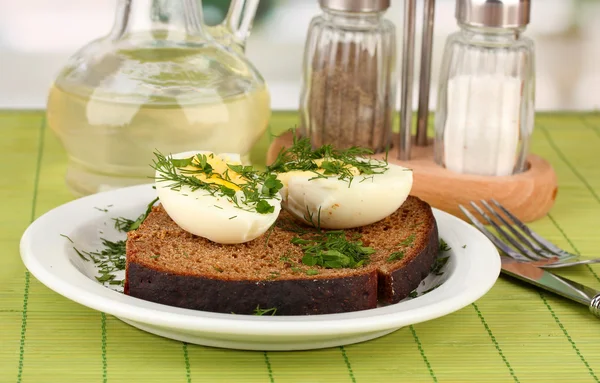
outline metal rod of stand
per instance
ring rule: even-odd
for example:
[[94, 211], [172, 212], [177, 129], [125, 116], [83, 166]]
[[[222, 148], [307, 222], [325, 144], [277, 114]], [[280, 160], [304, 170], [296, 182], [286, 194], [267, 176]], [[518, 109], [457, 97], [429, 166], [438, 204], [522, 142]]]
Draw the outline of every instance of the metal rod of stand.
[[421, 52], [420, 72], [418, 112], [417, 119], [416, 145], [425, 147], [428, 143], [427, 131], [429, 108], [430, 85], [433, 36], [435, 5], [435, 0], [425, 0], [425, 4], [423, 14], [423, 26]]
[[415, 27], [416, 9], [416, 0], [405, 0], [404, 17], [403, 51], [401, 75], [401, 93], [400, 116], [400, 128], [398, 140], [398, 159], [405, 161], [410, 160], [411, 155], [412, 133], [412, 90], [413, 86]]

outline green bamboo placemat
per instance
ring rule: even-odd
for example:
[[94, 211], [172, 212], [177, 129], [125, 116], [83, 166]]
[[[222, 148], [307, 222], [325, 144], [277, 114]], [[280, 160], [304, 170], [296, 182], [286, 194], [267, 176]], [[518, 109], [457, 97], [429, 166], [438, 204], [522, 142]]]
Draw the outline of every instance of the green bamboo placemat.
[[[161, 338], [130, 327], [112, 316], [93, 311], [68, 300], [46, 288], [25, 270], [19, 257], [18, 244], [21, 234], [30, 222], [48, 210], [72, 199], [64, 185], [66, 155], [55, 137], [44, 125], [43, 112], [0, 112], [0, 258], [0, 382], [104, 382], [371, 382], [600, 382], [600, 323], [582, 306], [529, 287], [502, 276], [491, 291], [477, 302], [443, 318], [407, 327], [387, 336], [366, 343], [314, 351], [292, 352], [244, 352], [196, 346]], [[558, 174], [560, 187], [557, 202], [550, 215], [532, 225], [542, 234], [564, 248], [592, 257], [599, 257], [600, 189], [600, 114], [539, 114], [531, 150], [550, 160]], [[567, 270], [564, 274], [600, 290], [600, 265]], [[296, 115], [279, 113], [272, 118], [272, 129], [279, 132], [295, 123]], [[270, 140], [266, 135], [257, 146], [253, 159], [259, 161]]]

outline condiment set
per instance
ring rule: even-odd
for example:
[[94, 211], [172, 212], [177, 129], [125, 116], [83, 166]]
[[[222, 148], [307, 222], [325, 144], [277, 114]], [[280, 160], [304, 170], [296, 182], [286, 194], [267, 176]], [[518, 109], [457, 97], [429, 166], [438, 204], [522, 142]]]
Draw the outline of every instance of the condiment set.
[[[393, 133], [392, 126], [383, 124], [384, 130], [376, 123], [395, 94], [396, 79], [387, 76], [394, 71], [385, 57], [395, 57], [395, 48], [375, 41], [393, 41], [393, 37], [384, 38], [384, 32], [392, 29], [382, 16], [390, 1], [320, 0], [323, 15], [315, 18], [309, 30], [304, 71], [304, 87], [301, 100], [303, 134], [311, 138], [313, 145], [329, 144], [346, 146], [357, 145], [370, 147], [377, 157], [414, 169], [414, 181], [412, 194], [447, 212], [464, 217], [458, 206], [474, 200], [496, 199], [523, 221], [532, 221], [544, 216], [553, 205], [557, 190], [556, 175], [551, 165], [541, 157], [529, 153], [529, 145], [534, 126], [535, 84], [534, 42], [523, 34], [530, 20], [530, 0], [456, 0], [456, 18], [459, 30], [447, 38], [439, 76], [438, 97], [434, 120], [434, 136], [430, 138], [428, 132], [430, 80], [435, 0], [423, 0], [423, 22], [416, 133], [413, 128], [412, 103], [415, 51], [416, 0], [405, 0], [400, 90], [400, 119], [399, 133]], [[330, 71], [330, 80], [320, 88], [310, 87], [319, 73], [315, 71], [315, 49], [320, 63], [344, 62], [343, 76], [336, 76]], [[359, 84], [364, 88], [375, 89], [369, 109], [364, 107], [360, 98], [339, 82]], [[267, 161], [283, 146], [289, 145], [292, 136], [281, 136], [272, 143]], [[376, 64], [379, 72], [362, 70], [355, 57]], [[389, 108], [385, 119], [392, 122], [394, 110]], [[373, 23], [366, 27], [365, 22], [347, 22], [372, 18]], [[309, 100], [320, 100], [318, 108], [311, 105]], [[371, 75], [371, 84], [363, 83]], [[372, 123], [360, 125], [366, 118]], [[364, 44], [355, 46], [357, 39]]]

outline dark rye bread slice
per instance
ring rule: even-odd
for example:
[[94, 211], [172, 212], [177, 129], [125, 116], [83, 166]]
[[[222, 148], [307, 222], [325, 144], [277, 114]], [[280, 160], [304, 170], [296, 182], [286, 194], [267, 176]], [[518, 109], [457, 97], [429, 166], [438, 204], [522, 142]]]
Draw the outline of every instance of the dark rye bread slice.
[[[376, 223], [347, 231], [348, 236], [360, 233], [364, 246], [370, 246], [377, 250], [367, 265], [359, 268], [329, 269], [302, 264], [302, 250], [289, 242], [296, 234], [287, 230], [292, 218], [283, 211], [278, 219], [278, 223], [270, 232], [248, 243], [233, 245], [221, 245], [191, 234], [183, 230], [172, 221], [161, 205], [154, 207], [139, 229], [128, 233], [125, 294], [142, 299], [172, 306], [206, 311], [242, 314], [252, 314], [256, 308], [277, 308], [277, 315], [304, 315], [348, 312], [375, 308], [378, 303], [395, 303], [407, 297], [428, 274], [438, 252], [439, 243], [437, 226], [429, 204], [411, 195], [395, 213]], [[404, 255], [400, 260], [387, 261], [391, 254], [402, 250]]]

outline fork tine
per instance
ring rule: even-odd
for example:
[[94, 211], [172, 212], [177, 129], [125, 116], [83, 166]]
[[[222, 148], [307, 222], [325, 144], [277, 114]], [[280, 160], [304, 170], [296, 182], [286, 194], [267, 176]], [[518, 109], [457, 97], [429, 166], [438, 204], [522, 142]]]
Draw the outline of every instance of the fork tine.
[[524, 255], [531, 259], [536, 260], [542, 260], [543, 258], [536, 254], [532, 252], [521, 244], [514, 240], [514, 238], [507, 233], [481, 209], [478, 205], [471, 201], [470, 203], [472, 207], [476, 209], [478, 213], [486, 219], [496, 230], [503, 237], [519, 251]]
[[560, 258], [564, 258], [569, 257], [569, 258], [578, 257], [578, 255], [570, 253], [566, 251], [561, 249], [552, 243], [542, 237], [527, 226], [497, 201], [494, 199], [490, 199], [494, 204], [503, 211], [505, 215], [509, 217], [514, 223], [515, 225], [549, 251], [555, 254]]
[[480, 200], [481, 204], [498, 220], [504, 224], [515, 237], [533, 250], [539, 255], [546, 258], [552, 258], [556, 256], [547, 252], [543, 249], [537, 244], [530, 240], [518, 231], [502, 216], [491, 206], [484, 200]]
[[506, 254], [512, 258], [519, 261], [529, 262], [530, 260], [518, 253], [508, 246], [501, 240], [493, 234], [473, 215], [463, 206], [459, 204], [459, 208], [476, 227], [495, 245]]

